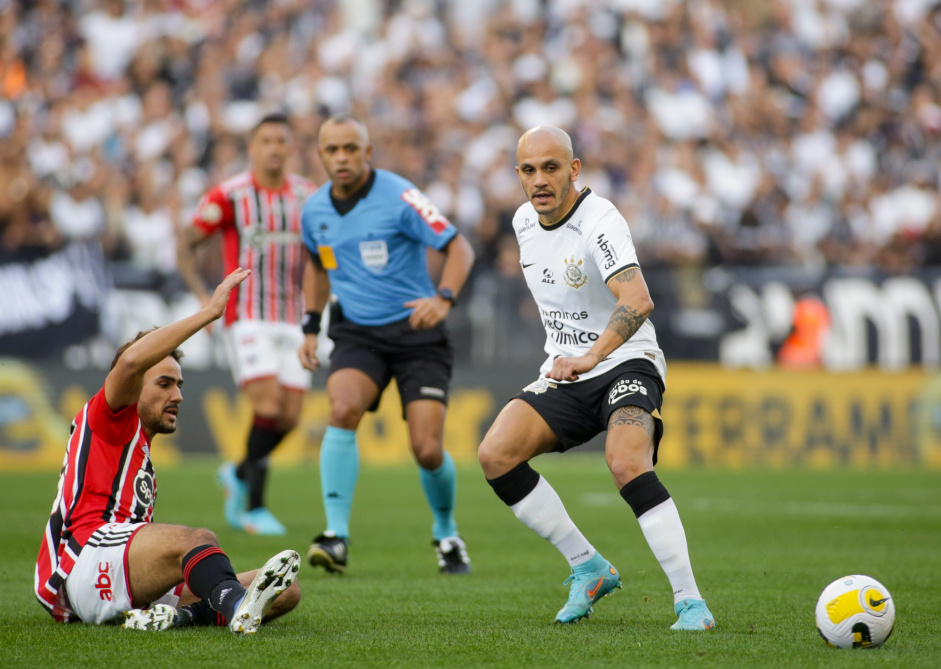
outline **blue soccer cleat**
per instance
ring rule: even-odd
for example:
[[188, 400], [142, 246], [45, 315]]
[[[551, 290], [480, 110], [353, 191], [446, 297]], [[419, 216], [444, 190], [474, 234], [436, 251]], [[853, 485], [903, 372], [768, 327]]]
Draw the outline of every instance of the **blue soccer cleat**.
[[679, 619], [671, 627], [672, 630], [684, 631], [701, 631], [715, 628], [715, 623], [714, 618], [703, 600], [688, 599], [675, 603], [675, 612]]
[[246, 512], [242, 516], [242, 524], [243, 528], [247, 533], [266, 536], [281, 536], [287, 534], [287, 530], [267, 508], [263, 507], [259, 507]]
[[571, 584], [569, 597], [567, 602], [557, 614], [555, 620], [559, 623], [576, 623], [582, 618], [588, 618], [592, 612], [592, 605], [615, 589], [620, 589], [622, 585], [618, 571], [606, 560], [606, 566], [599, 570], [583, 573], [573, 573], [563, 584]]
[[217, 472], [217, 479], [224, 491], [225, 496], [224, 509], [225, 517], [230, 526], [236, 529], [243, 530], [243, 517], [246, 509], [248, 494], [248, 484], [237, 477], [235, 465], [231, 461], [221, 465]]

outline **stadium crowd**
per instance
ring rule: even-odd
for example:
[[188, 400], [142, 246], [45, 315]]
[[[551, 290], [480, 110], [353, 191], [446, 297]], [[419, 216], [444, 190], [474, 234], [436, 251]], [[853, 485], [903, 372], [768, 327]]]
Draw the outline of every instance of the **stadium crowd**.
[[299, 148], [292, 169], [321, 183], [326, 179], [314, 151], [319, 124], [330, 113], [350, 109], [373, 129], [374, 165], [392, 168], [419, 185], [473, 243], [479, 260], [470, 294], [497, 294], [515, 304], [514, 291], [524, 291], [510, 219], [523, 198], [513, 170], [517, 137], [537, 124], [557, 125], [571, 134], [584, 165], [579, 183], [616, 202], [629, 222], [644, 267], [708, 267], [718, 265], [875, 266], [892, 273], [941, 263], [941, 211], [938, 194], [941, 139], [941, 8], [936, 0], [532, 0], [270, 0], [0, 0], [0, 257], [14, 258], [26, 249], [59, 247], [68, 240], [97, 238], [120, 275], [141, 285], [178, 287], [173, 240], [207, 187], [245, 168], [244, 134], [262, 113], [282, 108], [291, 115]]

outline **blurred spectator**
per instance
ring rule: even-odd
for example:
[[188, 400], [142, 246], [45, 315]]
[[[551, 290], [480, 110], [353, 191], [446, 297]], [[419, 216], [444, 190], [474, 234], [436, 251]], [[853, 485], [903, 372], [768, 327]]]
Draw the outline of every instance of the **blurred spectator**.
[[351, 109], [374, 128], [375, 164], [397, 170], [425, 188], [477, 247], [479, 286], [504, 285], [510, 217], [521, 201], [513, 169], [516, 138], [532, 124], [554, 124], [570, 131], [585, 162], [579, 186], [589, 186], [622, 206], [645, 262], [682, 267], [728, 263], [798, 265], [876, 265], [895, 272], [941, 262], [938, 189], [941, 146], [941, 4], [936, 0], [776, 0], [762, 4], [727, 0], [478, 0], [350, 0], [88, 0], [0, 2], [0, 184], [0, 222], [6, 253], [25, 244], [56, 245], [62, 238], [101, 237], [110, 258], [126, 258], [144, 272], [173, 273], [172, 262], [147, 252], [153, 239], [172, 234], [172, 221], [189, 216], [200, 191], [246, 167], [241, 134], [265, 112], [283, 108], [292, 114], [300, 150], [294, 170], [323, 181], [313, 150], [320, 121], [329, 113]]

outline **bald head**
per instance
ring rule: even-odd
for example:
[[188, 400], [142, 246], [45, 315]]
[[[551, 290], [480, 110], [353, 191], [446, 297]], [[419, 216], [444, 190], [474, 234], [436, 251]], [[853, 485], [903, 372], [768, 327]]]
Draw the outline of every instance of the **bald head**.
[[323, 123], [319, 131], [318, 146], [318, 153], [331, 181], [331, 193], [338, 198], [348, 198], [365, 184], [371, 172], [369, 161], [371, 157], [371, 147], [367, 130], [364, 123], [351, 114], [343, 113], [332, 116]]
[[562, 219], [578, 199], [579, 193], [573, 187], [580, 170], [580, 161], [574, 157], [571, 139], [565, 131], [555, 127], [539, 126], [528, 131], [519, 139], [516, 171], [522, 187], [537, 213], [542, 224], [549, 226]]
[[538, 126], [529, 130], [522, 135], [518, 143], [517, 158], [519, 163], [521, 153], [526, 153], [554, 150], [561, 151], [563, 159], [570, 162], [574, 157], [573, 146], [570, 136], [562, 129], [550, 126]]
[[319, 144], [323, 143], [324, 134], [330, 132], [335, 126], [348, 124], [356, 128], [360, 142], [365, 146], [369, 144], [369, 135], [365, 123], [352, 114], [346, 112], [342, 112], [333, 115], [324, 121], [320, 128], [318, 139]]

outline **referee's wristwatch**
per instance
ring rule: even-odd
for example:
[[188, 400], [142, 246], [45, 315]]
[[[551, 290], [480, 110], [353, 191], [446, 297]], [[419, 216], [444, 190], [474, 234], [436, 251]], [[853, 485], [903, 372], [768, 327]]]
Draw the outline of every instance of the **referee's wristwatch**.
[[453, 308], [456, 304], [456, 299], [452, 290], [448, 288], [440, 288], [437, 293], [439, 297], [450, 303]]

